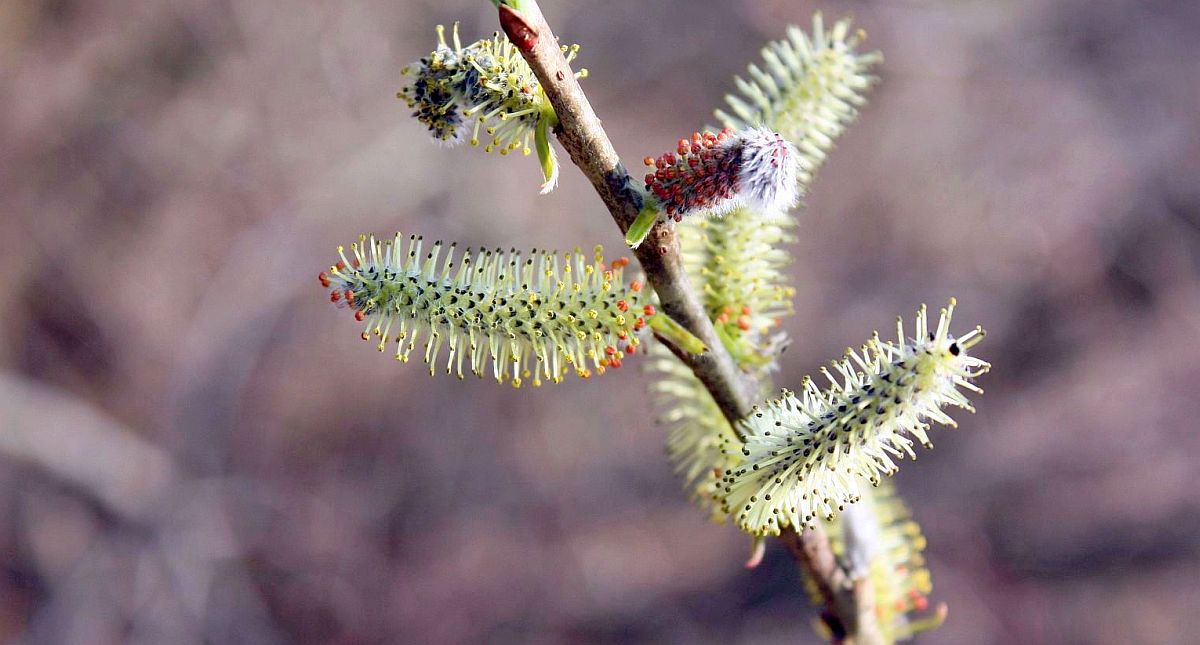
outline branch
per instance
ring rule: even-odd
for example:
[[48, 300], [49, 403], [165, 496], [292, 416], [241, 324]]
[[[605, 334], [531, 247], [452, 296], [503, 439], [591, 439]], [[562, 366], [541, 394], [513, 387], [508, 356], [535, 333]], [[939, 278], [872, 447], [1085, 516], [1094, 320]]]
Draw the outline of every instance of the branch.
[[[501, 26], [534, 71], [560, 121], [554, 132], [575, 165], [585, 174], [623, 233], [632, 225], [643, 205], [643, 198], [623, 165], [575, 77], [536, 1], [520, 0], [519, 11], [497, 1]], [[732, 425], [749, 414], [759, 398], [760, 385], [754, 377], [740, 370], [718, 337], [684, 271], [673, 226], [660, 222], [654, 226], [635, 254], [651, 286], [655, 289], [664, 312], [705, 343], [710, 351], [698, 356], [672, 349], [705, 386]], [[829, 611], [825, 619], [836, 639], [848, 643], [876, 643], [883, 642], [873, 619], [873, 598], [868, 579], [851, 581], [836, 561], [827, 537], [820, 528], [799, 533], [789, 529], [781, 537], [799, 564], [814, 579]]]
[[842, 643], [885, 643], [875, 617], [875, 605], [873, 589], [869, 577], [852, 579], [837, 562], [823, 529], [819, 526], [798, 533], [791, 527], [785, 528], [779, 537], [799, 565], [810, 575], [826, 605], [827, 610], [822, 618], [834, 641]]
[[[520, 13], [505, 4], [499, 7], [500, 22], [509, 38], [520, 50], [542, 85], [558, 117], [559, 123], [554, 132], [573, 162], [591, 182], [622, 232], [626, 231], [637, 216], [643, 204], [643, 198], [619, 158], [561, 51], [536, 2], [523, 0], [525, 10]], [[745, 416], [758, 400], [759, 387], [755, 380], [742, 372], [722, 344], [686, 276], [680, 258], [678, 241], [672, 226], [662, 223], [654, 227], [635, 254], [651, 286], [655, 289], [664, 312], [705, 343], [710, 351], [698, 356], [684, 355], [683, 359], [710, 392], [731, 423]]]

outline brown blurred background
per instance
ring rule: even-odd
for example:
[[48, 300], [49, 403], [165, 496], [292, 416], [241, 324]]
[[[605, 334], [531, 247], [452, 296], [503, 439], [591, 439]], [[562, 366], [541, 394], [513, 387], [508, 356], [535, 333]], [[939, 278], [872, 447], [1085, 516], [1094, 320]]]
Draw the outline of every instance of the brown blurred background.
[[[357, 233], [405, 231], [477, 245], [621, 247], [616, 230], [583, 178], [568, 166], [558, 192], [538, 198], [536, 163], [432, 145], [395, 96], [401, 66], [433, 48], [435, 23], [460, 20], [467, 40], [495, 30], [494, 10], [485, 0], [348, 2], [6, 0], [0, 6], [0, 641], [37, 643], [512, 642], [815, 642], [797, 573], [778, 545], [756, 571], [742, 569], [748, 543], [731, 527], [710, 525], [687, 502], [662, 454], [664, 431], [652, 424], [646, 377], [635, 370], [533, 391], [427, 376], [419, 365], [399, 366], [357, 339], [358, 327], [330, 307], [314, 276]], [[887, 57], [869, 106], [840, 144], [809, 197], [794, 260], [798, 314], [785, 324], [795, 339], [777, 377], [787, 386], [922, 303], [959, 297], [962, 329], [980, 321], [991, 333], [977, 352], [995, 364], [977, 409], [896, 478], [927, 532], [936, 599], [950, 603], [950, 622], [921, 643], [1183, 643], [1200, 635], [1200, 496], [1195, 479], [1200, 452], [1200, 4], [1189, 0], [1036, 1], [544, 0], [544, 9], [564, 40], [582, 42], [589, 97], [627, 160], [659, 152], [703, 122], [764, 42], [821, 8], [829, 18], [852, 14]]]

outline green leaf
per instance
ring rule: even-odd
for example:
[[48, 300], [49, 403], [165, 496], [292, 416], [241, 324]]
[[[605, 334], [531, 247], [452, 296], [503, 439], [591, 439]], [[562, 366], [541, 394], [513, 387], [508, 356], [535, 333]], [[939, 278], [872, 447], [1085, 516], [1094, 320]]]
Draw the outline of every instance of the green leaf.
[[543, 115], [537, 124], [535, 131], [535, 147], [545, 182], [541, 185], [541, 193], [546, 194], [552, 191], [557, 184], [558, 176], [558, 168], [556, 155], [549, 141], [549, 131], [553, 122], [556, 118], [552, 111]]
[[648, 202], [640, 211], [637, 217], [626, 233], [625, 241], [632, 248], [636, 249], [646, 237], [650, 230], [659, 218], [659, 211], [656, 204], [652, 202]]
[[707, 346], [701, 340], [680, 324], [661, 311], [659, 314], [648, 318], [647, 323], [656, 334], [664, 338], [683, 351], [695, 355], [702, 354], [708, 350]]

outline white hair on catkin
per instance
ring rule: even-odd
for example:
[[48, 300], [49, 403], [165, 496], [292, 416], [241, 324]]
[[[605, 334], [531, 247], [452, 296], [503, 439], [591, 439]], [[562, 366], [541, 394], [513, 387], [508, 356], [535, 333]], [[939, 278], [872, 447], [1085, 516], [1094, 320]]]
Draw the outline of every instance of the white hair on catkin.
[[752, 127], [737, 131], [727, 128], [718, 133], [704, 131], [678, 141], [675, 151], [665, 153], [656, 158], [646, 157], [645, 162], [652, 170], [644, 176], [645, 189], [656, 198], [664, 217], [678, 221], [693, 215], [720, 216], [745, 206], [766, 217], [781, 214], [796, 205], [799, 198], [797, 179], [799, 154], [794, 146], [779, 134], [766, 128]]

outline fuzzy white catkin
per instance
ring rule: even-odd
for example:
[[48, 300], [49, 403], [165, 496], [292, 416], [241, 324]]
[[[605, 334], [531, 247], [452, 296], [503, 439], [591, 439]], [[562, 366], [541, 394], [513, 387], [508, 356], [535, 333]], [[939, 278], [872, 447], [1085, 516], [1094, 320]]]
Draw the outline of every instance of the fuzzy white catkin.
[[799, 199], [797, 179], [799, 154], [793, 145], [777, 133], [767, 128], [752, 127], [737, 131], [727, 128], [718, 133], [705, 131], [679, 141], [676, 150], [645, 161], [651, 170], [644, 178], [647, 192], [655, 195], [664, 216], [679, 221], [694, 215], [720, 216], [742, 207], [747, 207], [766, 217], [782, 214], [796, 205]]

